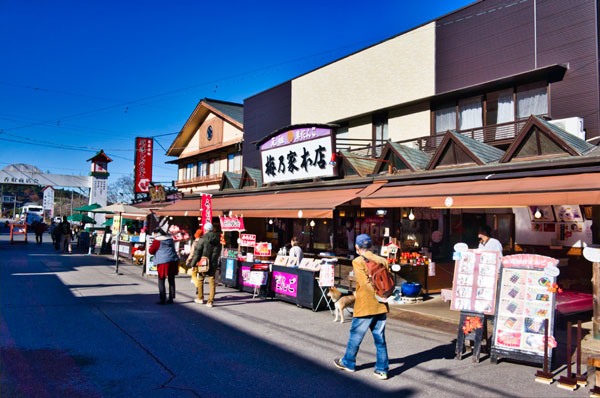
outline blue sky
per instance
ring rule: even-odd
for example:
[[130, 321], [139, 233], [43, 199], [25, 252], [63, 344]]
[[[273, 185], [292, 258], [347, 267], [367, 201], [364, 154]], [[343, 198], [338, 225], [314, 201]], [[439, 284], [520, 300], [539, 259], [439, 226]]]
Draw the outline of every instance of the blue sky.
[[134, 137], [162, 135], [155, 146], [154, 180], [166, 182], [176, 179], [176, 166], [163, 164], [168, 160], [159, 144], [167, 148], [176, 135], [163, 135], [178, 132], [200, 99], [205, 97], [241, 103], [247, 97], [355, 51], [428, 21], [472, 2], [464, 0], [379, 1], [375, 2], [331, 1], [305, 1], [300, 3], [283, 1], [241, 2], [179, 1], [38, 1], [0, 0], [0, 168], [12, 163], [30, 163], [46, 171], [64, 174], [87, 174], [90, 164], [85, 162], [101, 147], [115, 160], [110, 164], [111, 180], [133, 172]]

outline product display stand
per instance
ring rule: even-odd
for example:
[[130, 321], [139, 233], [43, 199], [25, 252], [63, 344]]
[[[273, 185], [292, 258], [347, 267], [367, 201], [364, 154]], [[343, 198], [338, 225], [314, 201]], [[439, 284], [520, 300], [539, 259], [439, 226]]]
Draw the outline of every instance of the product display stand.
[[567, 376], [561, 376], [558, 382], [558, 387], [561, 388], [573, 391], [578, 388], [577, 379], [573, 378], [571, 366], [572, 359], [571, 358], [571, 344], [572, 340], [571, 338], [572, 326], [571, 322], [568, 322], [567, 335], [566, 359], [567, 363]]
[[537, 371], [536, 374], [535, 381], [546, 384], [552, 384], [554, 380], [552, 373], [548, 371], [548, 347], [549, 343], [548, 340], [548, 330], [549, 324], [548, 319], [544, 319], [545, 338], [544, 343], [544, 356], [543, 371]]
[[[465, 344], [465, 340], [473, 340], [472, 357], [473, 362], [479, 362], [482, 342], [485, 337], [486, 343], [486, 351], [489, 346], [486, 317], [482, 314], [473, 312], [461, 311], [456, 347], [456, 359], [461, 361]], [[470, 332], [466, 334], [464, 333], [463, 328], [467, 321], [467, 317], [479, 319], [482, 327], [474, 329]]]
[[327, 295], [329, 290], [329, 287], [325, 287], [318, 284], [321, 294], [321, 296], [315, 308], [313, 308], [313, 311], [317, 311], [322, 301], [324, 301], [331, 314], [335, 313], [332, 307], [332, 299]]

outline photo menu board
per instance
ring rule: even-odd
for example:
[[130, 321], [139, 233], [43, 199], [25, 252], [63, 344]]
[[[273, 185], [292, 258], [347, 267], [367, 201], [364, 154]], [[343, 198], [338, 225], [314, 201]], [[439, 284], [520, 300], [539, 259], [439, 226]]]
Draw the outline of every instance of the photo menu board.
[[513, 358], [519, 360], [527, 360], [535, 362], [542, 362], [544, 354], [544, 320], [548, 318], [549, 326], [549, 336], [552, 336], [555, 302], [554, 284], [559, 271], [557, 267], [558, 260], [548, 257], [531, 254], [520, 254], [502, 258], [502, 264], [492, 345], [492, 358], [496, 357]]
[[496, 292], [499, 261], [499, 253], [494, 251], [486, 251], [469, 249], [458, 253], [459, 258], [456, 262], [455, 267], [451, 309], [455, 310], [488, 314], [494, 314], [496, 299]]

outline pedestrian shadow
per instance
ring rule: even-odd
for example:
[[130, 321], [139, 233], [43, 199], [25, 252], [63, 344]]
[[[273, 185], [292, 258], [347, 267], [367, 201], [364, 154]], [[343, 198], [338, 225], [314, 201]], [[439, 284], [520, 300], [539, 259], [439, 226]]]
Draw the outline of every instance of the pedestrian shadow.
[[[456, 338], [455, 340], [447, 344], [434, 347], [428, 350], [416, 353], [405, 357], [392, 359], [389, 361], [390, 365], [390, 369], [388, 372], [388, 377], [392, 377], [397, 376], [410, 369], [414, 368], [419, 365], [426, 362], [442, 359], [453, 359], [455, 356]], [[366, 363], [356, 367], [356, 371], [375, 367], [375, 362]], [[402, 366], [396, 367], [392, 366], [396, 364], [402, 364]]]

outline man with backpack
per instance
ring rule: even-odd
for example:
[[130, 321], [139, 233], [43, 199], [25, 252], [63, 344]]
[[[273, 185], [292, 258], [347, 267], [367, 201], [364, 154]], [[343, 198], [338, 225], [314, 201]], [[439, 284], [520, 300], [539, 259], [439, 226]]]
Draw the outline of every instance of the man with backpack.
[[376, 348], [376, 361], [374, 375], [381, 380], [386, 380], [389, 365], [385, 335], [385, 327], [388, 309], [388, 304], [377, 299], [376, 290], [380, 291], [382, 286], [375, 286], [373, 275], [373, 270], [377, 270], [384, 274], [385, 278], [389, 277], [389, 268], [387, 260], [372, 253], [371, 249], [372, 245], [371, 238], [365, 234], [360, 234], [355, 241], [355, 248], [359, 256], [352, 261], [355, 280], [357, 285], [355, 294], [356, 298], [352, 323], [345, 356], [334, 360], [335, 366], [349, 372], [355, 372], [356, 356], [364, 336], [369, 328], [372, 333]]

